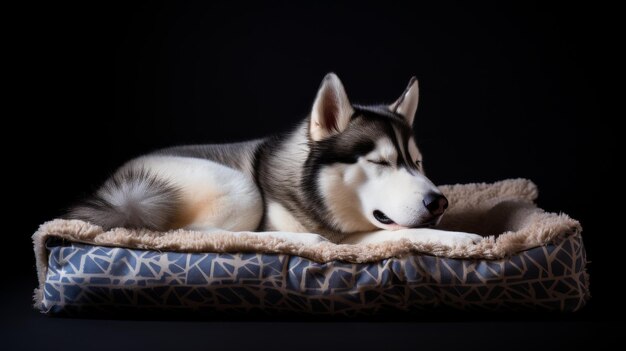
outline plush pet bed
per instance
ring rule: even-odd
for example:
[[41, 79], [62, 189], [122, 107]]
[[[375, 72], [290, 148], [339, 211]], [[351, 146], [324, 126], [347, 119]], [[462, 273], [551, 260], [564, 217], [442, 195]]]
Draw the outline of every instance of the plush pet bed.
[[125, 311], [142, 312], [296, 312], [310, 314], [370, 314], [387, 310], [415, 310], [444, 306], [461, 309], [500, 310], [535, 309], [573, 311], [580, 309], [589, 298], [585, 253], [581, 238], [581, 224], [564, 214], [545, 213], [534, 204], [537, 194], [536, 186], [528, 180], [517, 179], [488, 184], [467, 184], [440, 187], [451, 203], [441, 225], [445, 229], [472, 232], [485, 236], [480, 243], [451, 247], [430, 243], [416, 243], [403, 240], [371, 244], [337, 244], [325, 242], [310, 246], [252, 234], [234, 236], [227, 232], [206, 233], [178, 230], [165, 233], [118, 228], [109, 231], [79, 220], [56, 220], [43, 224], [33, 236], [39, 282], [34, 298], [36, 307], [47, 314], [109, 313]]

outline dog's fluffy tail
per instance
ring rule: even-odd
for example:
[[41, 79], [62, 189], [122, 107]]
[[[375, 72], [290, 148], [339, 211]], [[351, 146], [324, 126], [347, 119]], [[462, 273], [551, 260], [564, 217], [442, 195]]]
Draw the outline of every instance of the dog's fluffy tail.
[[143, 169], [126, 169], [118, 172], [106, 181], [102, 187], [90, 198], [70, 210], [66, 218], [84, 220], [108, 229], [116, 227], [139, 228], [146, 228], [154, 230], [165, 230], [169, 228], [174, 219], [179, 203], [179, 190], [169, 182], [149, 173]]

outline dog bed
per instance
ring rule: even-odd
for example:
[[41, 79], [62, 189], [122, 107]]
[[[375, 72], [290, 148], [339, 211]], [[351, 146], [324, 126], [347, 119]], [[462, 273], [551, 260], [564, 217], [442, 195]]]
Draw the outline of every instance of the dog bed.
[[318, 315], [339, 314], [370, 314], [392, 310], [413, 311], [441, 306], [469, 310], [522, 310], [533, 309], [575, 311], [583, 307], [589, 297], [585, 252], [582, 241], [580, 223], [564, 214], [547, 213], [536, 207], [537, 187], [531, 182], [522, 178], [487, 184], [467, 184], [440, 187], [451, 204], [441, 224], [443, 229], [472, 232], [484, 235], [479, 243], [452, 247], [431, 243], [418, 243], [402, 240], [370, 244], [337, 244], [325, 242], [309, 246], [248, 233], [237, 235], [227, 232], [204, 233], [181, 230], [158, 232], [117, 228], [109, 231], [82, 221], [57, 219], [42, 225], [33, 237], [39, 283], [34, 295], [35, 307], [48, 314], [73, 315], [83, 313], [142, 312], [273, 313], [292, 312]]

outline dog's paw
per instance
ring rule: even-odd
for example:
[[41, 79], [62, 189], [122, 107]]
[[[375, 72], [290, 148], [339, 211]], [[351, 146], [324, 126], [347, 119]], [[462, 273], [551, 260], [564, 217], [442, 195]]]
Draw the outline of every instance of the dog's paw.
[[302, 233], [298, 233], [298, 234], [291, 236], [289, 240], [293, 242], [294, 242], [306, 245], [313, 245], [324, 242], [327, 242], [328, 240], [322, 236], [318, 234]]
[[452, 246], [471, 245], [479, 242], [484, 238], [481, 236], [476, 234], [461, 232], [439, 231], [439, 232], [436, 238], [432, 238], [431, 240], [442, 244], [448, 246]]
[[267, 232], [259, 235], [272, 237], [285, 240], [287, 242], [299, 245], [304, 245], [308, 246], [317, 244], [323, 242], [327, 242], [328, 240], [322, 236], [318, 234], [306, 233], [299, 233], [277, 232]]
[[449, 246], [469, 245], [474, 244], [482, 240], [480, 235], [462, 232], [445, 231], [427, 228], [416, 228], [414, 229], [403, 229], [395, 231], [379, 231], [363, 235], [354, 240], [359, 243], [369, 244], [389, 241], [408, 240], [415, 243], [424, 244], [439, 244]]
[[400, 232], [400, 237], [405, 237], [414, 242], [425, 243], [434, 243], [449, 246], [472, 245], [482, 240], [482, 236], [474, 234], [463, 232], [447, 231], [431, 229], [411, 229]]

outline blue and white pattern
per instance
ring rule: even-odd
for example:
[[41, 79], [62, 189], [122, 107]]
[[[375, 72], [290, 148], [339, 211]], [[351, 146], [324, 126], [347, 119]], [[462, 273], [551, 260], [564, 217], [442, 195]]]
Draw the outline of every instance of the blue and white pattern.
[[48, 270], [44, 286], [43, 311], [52, 314], [73, 314], [83, 312], [140, 311], [215, 311], [238, 312], [262, 311], [267, 313], [294, 312], [310, 314], [370, 314], [385, 310], [412, 310], [443, 306], [464, 309], [500, 310], [505, 309], [539, 309], [572, 311], [581, 308], [588, 298], [588, 280], [585, 271], [585, 251], [579, 234], [574, 234], [558, 243], [528, 250], [506, 259], [492, 261], [443, 258], [419, 254], [364, 264], [340, 262], [318, 263], [302, 257], [279, 254], [241, 253], [178, 253], [95, 246], [77, 243], [49, 245]]

